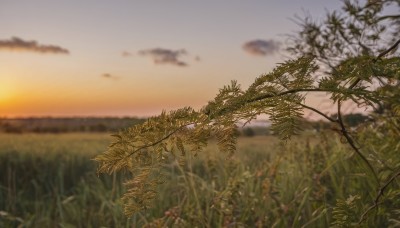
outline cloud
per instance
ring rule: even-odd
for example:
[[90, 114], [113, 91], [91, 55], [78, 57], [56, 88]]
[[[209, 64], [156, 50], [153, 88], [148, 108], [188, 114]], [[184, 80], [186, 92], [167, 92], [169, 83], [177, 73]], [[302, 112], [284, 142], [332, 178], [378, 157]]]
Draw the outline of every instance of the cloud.
[[127, 51], [124, 51], [120, 54], [124, 57], [128, 57], [132, 56], [132, 53], [131, 53]]
[[172, 50], [160, 48], [154, 48], [152, 49], [142, 50], [138, 52], [140, 54], [138, 55], [146, 56], [150, 56], [153, 60], [155, 64], [170, 64], [182, 67], [189, 65], [187, 63], [180, 60], [178, 59], [182, 56], [187, 54], [186, 50], [184, 49], [176, 50]]
[[280, 46], [280, 43], [276, 41], [272, 40], [264, 40], [256, 39], [258, 40], [254, 40], [246, 42], [243, 46], [243, 49], [250, 54], [258, 56], [264, 56], [271, 55], [278, 51]]
[[23, 51], [40, 53], [45, 54], [45, 53], [60, 54], [69, 54], [69, 50], [66, 49], [59, 46], [53, 45], [44, 45], [32, 40], [33, 41], [26, 41], [20, 38], [16, 37], [12, 37], [11, 39], [7, 40], [0, 40], [0, 51], [2, 50], [17, 51]]
[[100, 76], [107, 79], [111, 79], [115, 80], [119, 79], [119, 77], [112, 75], [108, 73], [105, 73]]

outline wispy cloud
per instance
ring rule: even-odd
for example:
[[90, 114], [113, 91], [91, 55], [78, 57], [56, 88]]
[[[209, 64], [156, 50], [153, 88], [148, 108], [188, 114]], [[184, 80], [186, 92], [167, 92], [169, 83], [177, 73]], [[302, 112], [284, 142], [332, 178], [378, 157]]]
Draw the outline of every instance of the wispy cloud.
[[12, 37], [11, 39], [7, 40], [0, 40], [0, 52], [1, 50], [14, 51], [22, 51], [39, 53], [46, 54], [44, 53], [59, 54], [69, 54], [69, 50], [66, 49], [56, 45], [48, 45], [40, 44], [36, 41], [27, 41], [17, 37]]
[[108, 73], [105, 73], [101, 75], [102, 78], [116, 80], [120, 78], [118, 77]]
[[188, 64], [180, 59], [180, 57], [187, 54], [186, 49], [174, 50], [159, 48], [154, 48], [152, 49], [142, 50], [138, 52], [140, 54], [138, 55], [146, 56], [150, 56], [153, 60], [155, 64], [169, 64], [182, 67], [187, 66], [188, 66]]
[[128, 57], [132, 56], [132, 53], [127, 51], [124, 51], [120, 54], [124, 57]]
[[258, 56], [264, 56], [271, 55], [278, 51], [280, 46], [280, 43], [276, 41], [272, 40], [266, 40], [256, 39], [258, 40], [253, 40], [246, 42], [243, 46], [243, 48], [247, 53]]

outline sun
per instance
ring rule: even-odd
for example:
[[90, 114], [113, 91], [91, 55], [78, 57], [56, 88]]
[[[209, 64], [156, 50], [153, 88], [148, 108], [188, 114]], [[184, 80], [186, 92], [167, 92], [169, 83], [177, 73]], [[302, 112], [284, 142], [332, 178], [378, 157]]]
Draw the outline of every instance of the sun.
[[11, 87], [10, 87], [3, 85], [0, 82], [0, 106], [6, 105], [5, 104], [10, 102], [10, 101], [13, 96], [12, 90]]

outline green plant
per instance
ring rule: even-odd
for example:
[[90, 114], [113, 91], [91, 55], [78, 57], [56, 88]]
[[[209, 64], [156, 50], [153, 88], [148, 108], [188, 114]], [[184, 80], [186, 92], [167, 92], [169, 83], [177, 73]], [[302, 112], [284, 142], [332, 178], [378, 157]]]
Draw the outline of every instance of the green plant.
[[[130, 216], [139, 211], [150, 207], [152, 202], [156, 198], [158, 186], [165, 181], [163, 169], [174, 157], [184, 161], [187, 152], [198, 154], [207, 144], [209, 139], [215, 138], [220, 151], [230, 155], [236, 150], [237, 131], [238, 123], [242, 121], [249, 122], [261, 114], [267, 114], [272, 122], [271, 130], [284, 140], [290, 139], [292, 135], [300, 133], [304, 109], [318, 114], [331, 123], [333, 128], [351, 148], [361, 167], [365, 167], [364, 174], [376, 184], [369, 190], [379, 189], [377, 193], [364, 196], [375, 199], [372, 206], [361, 205], [360, 211], [365, 210], [360, 216], [359, 223], [365, 222], [372, 209], [378, 208], [384, 193], [389, 188], [399, 188], [395, 183], [396, 177], [400, 175], [400, 161], [394, 154], [399, 151], [398, 143], [400, 134], [391, 133], [381, 129], [366, 129], [357, 131], [348, 128], [342, 118], [343, 106], [352, 103], [384, 114], [379, 115], [368, 113], [372, 123], [380, 126], [390, 124], [392, 130], [398, 133], [400, 109], [400, 58], [396, 50], [400, 44], [400, 14], [388, 14], [388, 5], [398, 9], [400, 4], [398, 0], [379, 0], [360, 3], [356, 1], [344, 1], [343, 11], [330, 13], [322, 24], [317, 24], [308, 18], [300, 21], [302, 30], [292, 40], [292, 46], [288, 49], [298, 57], [280, 64], [270, 73], [258, 77], [245, 91], [234, 81], [220, 90], [216, 97], [199, 111], [188, 107], [169, 112], [163, 112], [158, 116], [149, 119], [143, 123], [124, 130], [115, 135], [115, 140], [104, 153], [95, 157], [99, 165], [98, 172], [110, 174], [124, 170], [129, 178], [126, 184], [127, 190], [122, 199], [125, 205], [125, 214]], [[319, 110], [306, 104], [304, 99], [312, 93], [326, 93], [337, 108], [336, 118], [330, 117]], [[389, 136], [382, 138], [381, 145], [387, 145], [381, 153], [369, 150], [370, 142], [364, 134], [368, 134], [375, 138], [383, 134]], [[375, 158], [391, 157], [393, 163], [384, 167]]]

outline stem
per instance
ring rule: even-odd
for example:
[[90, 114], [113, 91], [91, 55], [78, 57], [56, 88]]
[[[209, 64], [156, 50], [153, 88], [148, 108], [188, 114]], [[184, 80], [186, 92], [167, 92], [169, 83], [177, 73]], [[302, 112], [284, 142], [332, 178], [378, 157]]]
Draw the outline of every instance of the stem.
[[360, 220], [359, 220], [358, 224], [360, 224], [366, 219], [366, 215], [372, 210], [377, 207], [378, 207], [379, 201], [379, 200], [383, 195], [386, 188], [399, 176], [400, 176], [400, 170], [398, 170], [383, 186], [379, 189], [376, 197], [374, 201], [374, 204], [369, 207], [361, 216]]
[[388, 19], [395, 20], [396, 19], [400, 19], [400, 15], [388, 15], [380, 17], [379, 16], [378, 21], [380, 21]]
[[278, 94], [265, 94], [248, 100], [249, 103], [258, 101], [269, 98], [278, 97], [290, 94], [301, 92], [332, 92], [332, 91], [324, 89], [316, 88], [306, 88], [302, 89], [296, 89], [288, 90]]
[[348, 132], [343, 122], [343, 120], [341, 114], [341, 102], [342, 101], [338, 100], [338, 108], [337, 112], [338, 116], [338, 122], [341, 128], [341, 132], [346, 139], [347, 141], [356, 153], [367, 165], [372, 172], [379, 187], [379, 179], [373, 167], [370, 163], [366, 158], [355, 145], [355, 143], [354, 141], [348, 133]]
[[183, 128], [195, 123], [190, 122], [192, 123], [188, 123], [181, 126], [172, 131], [160, 139], [156, 141], [153, 142], [153, 143], [142, 146], [133, 151], [124, 157], [123, 159], [126, 159], [131, 156], [135, 153], [143, 149], [154, 146], [167, 139], [177, 132]]
[[301, 106], [305, 108], [315, 112], [322, 116], [331, 122], [333, 122], [337, 123], [338, 121], [333, 119], [333, 118], [330, 117], [318, 110], [314, 108], [301, 103], [297, 103]]
[[400, 43], [400, 39], [398, 40], [396, 41], [398, 42], [396, 42], [389, 48], [378, 55], [374, 60], [375, 63], [378, 59], [379, 59], [387, 54], [391, 51], [395, 49]]
[[[247, 104], [259, 101], [270, 98], [274, 98], [284, 96], [289, 94], [293, 94], [301, 92], [333, 92], [330, 90], [318, 88], [298, 88], [300, 89], [295, 89], [289, 90], [279, 93], [270, 93], [261, 95], [247, 100], [238, 106], [239, 107], [234, 106], [235, 110], [239, 109]], [[213, 115], [218, 116], [222, 115], [227, 111], [228, 111], [232, 108], [228, 106], [228, 107], [223, 108]], [[210, 115], [209, 111], [208, 113], [204, 113], [209, 116]]]

